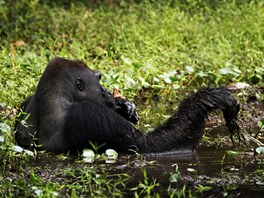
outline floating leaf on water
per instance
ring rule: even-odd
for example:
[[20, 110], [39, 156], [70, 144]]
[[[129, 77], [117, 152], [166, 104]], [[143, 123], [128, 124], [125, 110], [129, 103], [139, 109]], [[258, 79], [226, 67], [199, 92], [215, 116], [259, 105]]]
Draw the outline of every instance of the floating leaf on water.
[[16, 145], [12, 147], [12, 150], [18, 153], [19, 153], [23, 152], [23, 148], [19, 146]]
[[118, 155], [118, 154], [115, 150], [111, 149], [107, 149], [106, 152], [105, 152], [109, 160], [110, 159], [117, 159]]
[[231, 166], [230, 171], [239, 171], [239, 169], [234, 167], [232, 167]]
[[187, 168], [187, 171], [192, 172], [196, 172], [196, 170], [192, 168]]
[[108, 164], [112, 164], [116, 163], [116, 159], [109, 159], [109, 158], [105, 160], [105, 163]]
[[82, 154], [83, 160], [85, 163], [93, 163], [94, 161], [95, 154], [94, 153], [91, 149], [84, 149]]
[[94, 152], [90, 149], [84, 149], [82, 155], [83, 158], [94, 158], [95, 156]]
[[88, 158], [83, 158], [83, 161], [86, 163], [93, 163], [94, 161], [94, 157], [86, 157]]
[[260, 154], [264, 154], [264, 147], [257, 147], [256, 150], [257, 153]]
[[257, 181], [256, 184], [257, 185], [263, 186], [264, 184], [264, 182], [262, 181]]

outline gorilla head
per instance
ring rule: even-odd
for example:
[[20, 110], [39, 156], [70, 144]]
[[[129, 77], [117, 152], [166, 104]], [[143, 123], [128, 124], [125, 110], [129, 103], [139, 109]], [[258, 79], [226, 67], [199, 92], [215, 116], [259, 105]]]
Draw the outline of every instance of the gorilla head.
[[54, 58], [48, 65], [44, 73], [39, 82], [36, 93], [40, 100], [46, 101], [49, 97], [51, 99], [50, 103], [54, 103], [54, 100], [62, 105], [69, 104], [75, 102], [87, 100], [91, 100], [106, 104], [115, 109], [114, 97], [104, 88], [103, 88], [99, 82], [102, 76], [99, 71], [94, 71], [87, 67], [83, 62], [75, 60], [68, 60], [60, 58]]

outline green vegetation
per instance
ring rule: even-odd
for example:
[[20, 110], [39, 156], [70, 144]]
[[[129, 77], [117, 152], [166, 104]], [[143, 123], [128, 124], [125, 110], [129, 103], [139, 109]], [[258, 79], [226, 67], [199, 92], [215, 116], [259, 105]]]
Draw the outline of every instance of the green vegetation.
[[[86, 0], [80, 1], [55, 0], [51, 1], [37, 0], [10, 1], [0, 0], [0, 132], [0, 197], [34, 196], [53, 197], [64, 195], [78, 198], [79, 194], [97, 196], [122, 196], [127, 175], [114, 175], [115, 179], [105, 171], [105, 167], [96, 168], [92, 166], [81, 167], [76, 170], [69, 169], [68, 173], [65, 167], [61, 171], [68, 180], [52, 182], [46, 178], [39, 176], [34, 168], [25, 166], [32, 157], [37, 154], [14, 147], [13, 128], [15, 120], [16, 110], [24, 99], [34, 92], [37, 83], [48, 61], [55, 56], [84, 60], [92, 69], [99, 69], [103, 74], [102, 83], [110, 89], [117, 87], [122, 91], [122, 95], [135, 100], [139, 109], [141, 120], [141, 128], [150, 129], [167, 116], [174, 109], [164, 110], [155, 116], [151, 116], [155, 110], [151, 109], [151, 103], [160, 108], [165, 105], [153, 102], [148, 98], [166, 97], [166, 101], [176, 103], [185, 95], [186, 91], [205, 86], [227, 85], [233, 82], [243, 82], [257, 86], [263, 86], [264, 70], [264, 2], [256, 0], [204, 0], [133, 1], [117, 0], [112, 4], [108, 4], [101, 1], [97, 3], [90, 3]], [[145, 194], [149, 196], [158, 194], [152, 192], [159, 184], [154, 180], [148, 180], [147, 172], [143, 172], [144, 180], [131, 190], [136, 197]], [[185, 185], [176, 193], [179, 197], [191, 195], [191, 191], [185, 192]], [[207, 186], [197, 185], [196, 189], [200, 192], [207, 191]], [[259, 180], [263, 179], [263, 170], [258, 173]], [[263, 121], [259, 121], [259, 126], [263, 129]]]

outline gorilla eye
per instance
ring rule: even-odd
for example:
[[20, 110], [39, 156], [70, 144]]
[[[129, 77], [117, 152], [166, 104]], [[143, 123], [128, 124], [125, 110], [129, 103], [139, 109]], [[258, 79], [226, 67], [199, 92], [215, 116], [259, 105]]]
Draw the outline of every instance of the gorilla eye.
[[77, 87], [81, 92], [84, 88], [84, 83], [82, 79], [80, 78], [78, 78], [76, 82]]

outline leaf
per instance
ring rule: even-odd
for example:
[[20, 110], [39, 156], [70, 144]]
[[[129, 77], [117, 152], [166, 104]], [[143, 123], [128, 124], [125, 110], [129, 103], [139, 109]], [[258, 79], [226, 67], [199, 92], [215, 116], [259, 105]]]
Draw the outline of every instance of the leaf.
[[264, 147], [257, 147], [256, 150], [257, 153], [260, 154], [264, 154]]
[[230, 150], [229, 150], [225, 152], [227, 153], [227, 154], [231, 156], [234, 156], [239, 155], [239, 152], [234, 151]]
[[197, 76], [202, 77], [208, 76], [202, 71], [199, 71], [197, 74]]
[[126, 76], [125, 75], [125, 79], [127, 86], [131, 88], [131, 87], [136, 85], [138, 83], [131, 78], [132, 77]]
[[191, 74], [192, 73], [195, 71], [193, 67], [188, 65], [184, 68], [188, 71], [187, 72]]
[[238, 83], [233, 83], [228, 86], [229, 89], [236, 90], [249, 88], [251, 86], [249, 84], [242, 82], [236, 82]]
[[93, 157], [89, 158], [91, 157], [87, 158], [83, 158], [83, 161], [86, 163], [93, 163], [94, 162], [94, 158]]
[[4, 139], [1, 135], [0, 138], [0, 142], [4, 142]]
[[6, 103], [0, 103], [0, 107], [4, 108], [8, 105]]
[[264, 118], [263, 120], [259, 120], [257, 124], [260, 129], [264, 128]]
[[105, 153], [106, 153], [107, 157], [110, 159], [117, 159], [118, 155], [118, 154], [115, 150], [111, 149], [107, 149]]
[[34, 155], [34, 153], [32, 151], [24, 149], [24, 152], [28, 155], [33, 157]]
[[164, 80], [167, 84], [171, 84], [172, 82], [170, 78], [171, 77], [165, 77]]
[[90, 149], [84, 149], [82, 155], [83, 158], [94, 158], [95, 156], [94, 152]]
[[230, 69], [228, 68], [222, 68], [221, 70], [220, 68], [220, 73], [224, 75], [226, 75], [230, 73]]
[[159, 82], [159, 79], [156, 77], [154, 77], [153, 80], [155, 82]]
[[0, 123], [0, 131], [6, 133], [10, 133], [11, 131], [11, 127], [5, 123]]
[[122, 57], [122, 59], [124, 62], [125, 63], [129, 65], [131, 65], [133, 63], [131, 59], [124, 57]]
[[22, 148], [19, 146], [16, 145], [12, 147], [12, 150], [15, 152], [19, 153], [23, 152], [23, 148]]
[[235, 67], [234, 69], [233, 67], [233, 71], [237, 74], [241, 74], [242, 72], [239, 68]]
[[94, 161], [95, 153], [90, 149], [84, 149], [82, 154], [83, 160], [85, 163], [93, 163]]
[[208, 76], [213, 80], [217, 79], [217, 75], [216, 74], [212, 72], [208, 72]]
[[192, 168], [187, 168], [187, 171], [192, 172], [196, 172], [196, 170]]
[[16, 82], [11, 80], [7, 80], [9, 81], [6, 81], [7, 86], [11, 89], [15, 87], [16, 86]]
[[177, 182], [181, 180], [181, 175], [179, 173], [175, 173], [171, 175], [170, 178], [170, 182], [173, 183]]

